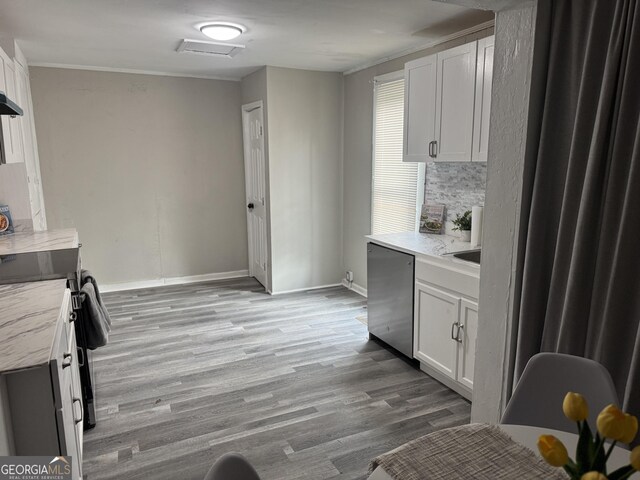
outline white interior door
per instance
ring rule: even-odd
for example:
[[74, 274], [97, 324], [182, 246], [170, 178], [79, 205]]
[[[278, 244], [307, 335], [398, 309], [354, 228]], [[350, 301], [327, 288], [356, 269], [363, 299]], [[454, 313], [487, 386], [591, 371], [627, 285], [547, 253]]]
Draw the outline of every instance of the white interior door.
[[246, 201], [248, 230], [249, 274], [267, 288], [269, 262], [268, 258], [267, 237], [267, 207], [265, 151], [263, 120], [263, 108], [262, 101], [242, 106], [245, 168]]

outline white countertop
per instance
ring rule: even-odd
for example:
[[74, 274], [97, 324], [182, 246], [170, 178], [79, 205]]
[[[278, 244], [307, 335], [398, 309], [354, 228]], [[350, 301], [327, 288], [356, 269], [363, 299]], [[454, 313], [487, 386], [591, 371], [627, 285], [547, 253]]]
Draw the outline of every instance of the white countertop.
[[22, 369], [43, 365], [49, 362], [57, 325], [64, 297], [66, 286], [66, 279], [48, 281], [0, 285], [0, 374]]
[[[373, 235], [366, 236], [368, 241], [413, 255], [422, 255], [441, 258], [445, 254], [479, 249], [481, 247], [472, 247], [470, 242], [463, 242], [457, 237], [446, 235], [427, 234], [415, 232], [405, 232], [401, 233], [396, 233]], [[443, 257], [446, 258], [454, 258], [452, 257]]]
[[60, 229], [37, 232], [25, 233], [17, 233], [0, 236], [0, 255], [6, 255], [22, 253], [78, 248], [79, 244], [77, 229]]

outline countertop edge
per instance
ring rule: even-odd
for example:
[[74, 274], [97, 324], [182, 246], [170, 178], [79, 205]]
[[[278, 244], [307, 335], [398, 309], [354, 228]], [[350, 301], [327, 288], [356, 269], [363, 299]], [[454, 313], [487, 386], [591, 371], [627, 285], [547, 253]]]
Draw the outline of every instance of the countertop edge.
[[[481, 266], [472, 262], [457, 259], [450, 254], [459, 251], [468, 251], [482, 248], [480, 247], [475, 248], [468, 245], [466, 249], [457, 250], [453, 250], [444, 254], [416, 250], [399, 243], [380, 238], [376, 235], [366, 235], [365, 239], [369, 242], [398, 251], [414, 256], [418, 259], [428, 260], [457, 270], [461, 270], [465, 273], [480, 275]], [[442, 236], [443, 241], [451, 237]], [[421, 235], [416, 233], [415, 235]]]

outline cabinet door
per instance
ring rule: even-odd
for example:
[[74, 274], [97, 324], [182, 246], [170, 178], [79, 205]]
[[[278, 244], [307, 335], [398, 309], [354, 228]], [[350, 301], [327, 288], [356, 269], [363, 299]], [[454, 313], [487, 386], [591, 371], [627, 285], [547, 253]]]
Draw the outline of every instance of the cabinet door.
[[436, 55], [427, 57], [412, 61], [405, 64], [405, 99], [404, 122], [404, 151], [403, 160], [410, 162], [425, 162], [430, 160], [430, 143], [435, 142], [435, 115], [436, 93], [436, 79], [437, 59]]
[[478, 41], [478, 45], [476, 71], [476, 87], [474, 117], [473, 142], [473, 150], [472, 161], [487, 161], [487, 150], [489, 137], [490, 114], [493, 63], [494, 45], [494, 36], [489, 36]]
[[415, 294], [416, 302], [415, 308], [414, 357], [436, 369], [448, 377], [455, 379], [457, 368], [457, 342], [454, 336], [457, 330], [460, 311], [460, 298], [421, 283], [417, 281]]
[[[1, 131], [0, 140], [3, 140], [0, 144], [0, 158], [4, 161], [1, 163], [10, 163], [12, 154], [10, 126], [9, 122], [10, 117], [6, 116], [0, 116]], [[7, 93], [7, 87], [5, 78], [6, 74], [6, 64], [10, 61], [1, 48], [0, 51], [0, 92]]]
[[477, 41], [444, 51], [437, 54], [436, 120], [437, 160], [446, 162], [459, 161], [472, 161], [472, 147], [476, 61]]
[[475, 361], [475, 352], [478, 324], [478, 304], [464, 299], [461, 300], [459, 343], [458, 350], [458, 364], [457, 381], [470, 389], [473, 389], [473, 380]]
[[15, 69], [16, 91], [15, 101], [23, 108], [24, 115], [15, 120], [21, 124], [22, 135], [21, 137], [22, 143], [21, 147], [23, 154], [27, 176], [28, 186], [30, 197], [32, 216], [34, 220], [34, 229], [39, 230], [40, 224], [36, 222], [42, 209], [42, 201], [37, 154], [34, 147], [33, 136], [33, 119], [29, 91], [29, 79], [23, 66], [16, 62], [14, 65]]
[[[5, 115], [1, 117], [3, 126], [3, 139], [5, 158], [7, 163], [23, 162], [22, 141], [22, 131], [19, 117], [14, 118]], [[2, 56], [2, 60], [4, 64], [4, 85], [0, 86], [5, 93], [8, 98], [17, 102], [16, 98], [17, 96], [15, 78], [15, 71], [13, 63], [3, 52]]]

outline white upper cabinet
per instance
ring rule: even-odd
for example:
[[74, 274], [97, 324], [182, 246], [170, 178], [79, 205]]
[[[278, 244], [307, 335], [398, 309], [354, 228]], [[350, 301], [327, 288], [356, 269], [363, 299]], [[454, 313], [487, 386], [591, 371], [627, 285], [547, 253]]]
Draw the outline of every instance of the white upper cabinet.
[[405, 99], [404, 122], [404, 151], [403, 160], [410, 162], [425, 162], [429, 160], [435, 138], [436, 77], [437, 65], [437, 56], [434, 55], [409, 62], [405, 66]]
[[474, 119], [473, 142], [473, 148], [472, 161], [487, 161], [487, 151], [489, 134], [491, 96], [493, 63], [494, 45], [494, 36], [490, 36], [482, 39], [478, 41], [476, 75], [476, 85]]
[[5, 92], [8, 98], [16, 102], [23, 109], [23, 115], [19, 117], [4, 116], [0, 117], [2, 129], [2, 152], [5, 163], [13, 163], [24, 162], [27, 175], [30, 205], [34, 230], [47, 230], [46, 220], [43, 197], [32, 100], [27, 62], [18, 46], [14, 45], [14, 52], [15, 56], [12, 60], [0, 47], [0, 91]]
[[477, 42], [473, 42], [442, 52], [438, 54], [437, 62], [438, 67], [436, 97], [436, 160], [446, 162], [471, 162], [474, 107], [476, 55]]
[[404, 161], [419, 162], [433, 161], [452, 162], [486, 161], [487, 153], [493, 55], [493, 37], [469, 43], [405, 64], [405, 83]]
[[[0, 117], [2, 126], [3, 150], [4, 158], [6, 163], [14, 163], [23, 161], [22, 146], [22, 138], [21, 125], [19, 120], [6, 115]], [[9, 99], [16, 101], [16, 94], [15, 71], [13, 62], [0, 48], [0, 57], [2, 78], [0, 80], [0, 91], [4, 92]]]

